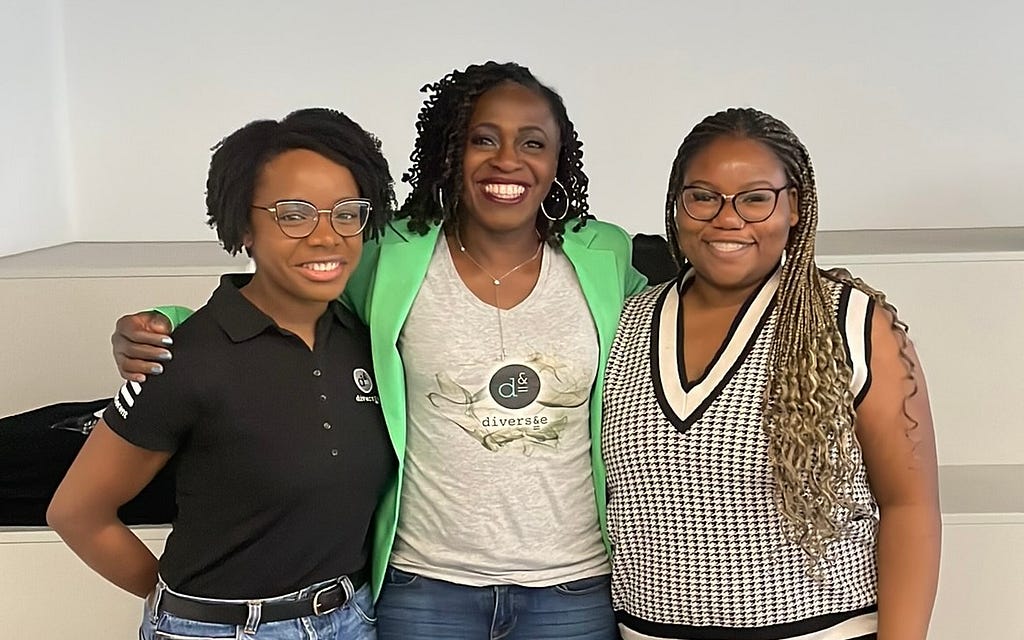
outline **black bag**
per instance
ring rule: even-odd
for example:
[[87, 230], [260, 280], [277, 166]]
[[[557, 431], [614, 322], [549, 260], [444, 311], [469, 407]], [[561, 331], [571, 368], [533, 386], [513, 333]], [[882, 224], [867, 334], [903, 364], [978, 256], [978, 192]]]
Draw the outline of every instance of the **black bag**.
[[657, 235], [638, 234], [633, 237], [633, 246], [632, 265], [641, 273], [646, 276], [650, 285], [657, 285], [678, 276], [679, 270], [671, 254], [668, 243], [664, 237]]
[[[52, 496], [103, 410], [111, 402], [109, 398], [87, 402], [61, 403], [0, 419], [0, 526], [45, 526], [45, 513]], [[120, 508], [119, 517], [126, 524], [166, 524], [172, 521], [176, 513], [173, 471], [170, 463], [132, 500]]]

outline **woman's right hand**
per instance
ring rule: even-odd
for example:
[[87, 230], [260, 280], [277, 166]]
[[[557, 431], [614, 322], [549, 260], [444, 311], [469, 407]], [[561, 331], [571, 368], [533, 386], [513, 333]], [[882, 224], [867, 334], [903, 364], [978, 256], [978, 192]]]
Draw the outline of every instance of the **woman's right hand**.
[[171, 326], [167, 318], [157, 312], [142, 312], [118, 318], [111, 340], [114, 359], [122, 378], [138, 382], [144, 382], [147, 375], [159, 375], [163, 370], [162, 362], [171, 360], [171, 353], [168, 348], [173, 342], [170, 336]]

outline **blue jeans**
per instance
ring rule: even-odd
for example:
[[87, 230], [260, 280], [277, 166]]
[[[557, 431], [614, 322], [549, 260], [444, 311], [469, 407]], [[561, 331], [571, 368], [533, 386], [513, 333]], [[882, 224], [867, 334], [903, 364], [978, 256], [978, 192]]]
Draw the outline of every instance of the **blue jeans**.
[[[139, 634], [140, 640], [219, 640], [223, 639], [242, 640], [377, 640], [371, 587], [367, 584], [360, 587], [344, 607], [327, 614], [259, 624], [254, 633], [246, 633], [244, 625], [219, 624], [202, 622], [181, 618], [160, 610], [154, 615], [148, 598]], [[267, 602], [299, 599], [334, 581], [327, 581], [284, 596], [262, 601]]]
[[588, 578], [550, 587], [535, 588], [512, 585], [480, 587], [465, 586], [428, 578], [389, 567], [377, 605], [379, 639], [387, 640], [618, 640], [619, 635], [610, 601], [610, 579], [608, 575]]

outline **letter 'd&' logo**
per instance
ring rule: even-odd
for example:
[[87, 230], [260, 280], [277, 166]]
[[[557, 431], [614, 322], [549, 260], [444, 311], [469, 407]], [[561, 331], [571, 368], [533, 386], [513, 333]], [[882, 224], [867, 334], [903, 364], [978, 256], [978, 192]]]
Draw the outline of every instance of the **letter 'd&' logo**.
[[521, 365], [508, 365], [498, 370], [492, 377], [489, 384], [489, 392], [494, 401], [501, 406], [510, 409], [518, 409], [528, 406], [538, 397], [540, 389], [540, 379], [537, 373], [528, 367]]

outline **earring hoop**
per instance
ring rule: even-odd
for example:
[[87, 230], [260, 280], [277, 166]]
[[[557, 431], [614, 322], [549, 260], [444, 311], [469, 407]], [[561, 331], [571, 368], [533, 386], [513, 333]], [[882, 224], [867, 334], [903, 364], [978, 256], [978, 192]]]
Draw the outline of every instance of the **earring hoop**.
[[552, 186], [557, 186], [562, 190], [565, 204], [564, 209], [560, 216], [554, 217], [548, 214], [543, 201], [541, 202], [540, 209], [545, 218], [552, 222], [556, 222], [565, 218], [568, 212], [569, 206], [569, 195], [565, 187], [555, 178]]
[[445, 212], [445, 207], [443, 197], [443, 187], [439, 185], [436, 189], [435, 195], [435, 199], [443, 214], [444, 210]]

